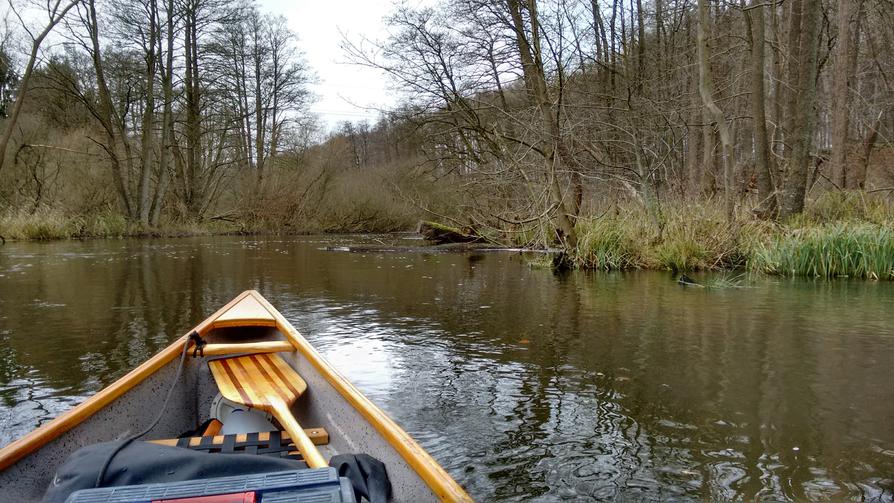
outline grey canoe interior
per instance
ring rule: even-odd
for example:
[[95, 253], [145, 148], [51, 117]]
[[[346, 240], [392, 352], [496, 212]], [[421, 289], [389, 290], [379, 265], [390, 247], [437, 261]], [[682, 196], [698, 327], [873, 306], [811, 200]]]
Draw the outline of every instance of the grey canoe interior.
[[[303, 428], [325, 428], [329, 434], [329, 444], [317, 446], [325, 459], [337, 453], [367, 453], [381, 460], [386, 466], [393, 490], [392, 502], [471, 501], [469, 497], [437, 463], [402, 430], [364, 397], [349, 383], [337, 381], [343, 378], [332, 369], [275, 310], [276, 326], [249, 326], [259, 321], [231, 319], [222, 327], [216, 327], [211, 317], [196, 328], [209, 344], [281, 340], [300, 346], [297, 351], [277, 353], [307, 382], [307, 390], [291, 409]], [[0, 485], [6, 494], [16, 494], [24, 501], [39, 501], [58, 467], [76, 449], [90, 444], [112, 440], [143, 429], [155, 419], [175, 376], [185, 338], [180, 338], [167, 348], [169, 361], [121, 394], [80, 420], [63, 415], [0, 451], [0, 463], [8, 465], [0, 474]], [[204, 357], [193, 358], [191, 349], [166, 411], [161, 421], [144, 440], [171, 438], [197, 427], [209, 418], [211, 403], [219, 391]], [[249, 291], [241, 295], [260, 298], [267, 307], [272, 308], [257, 292]], [[51, 435], [44, 430], [55, 428], [62, 432]], [[74, 422], [63, 427], [56, 423], [65, 421]]]

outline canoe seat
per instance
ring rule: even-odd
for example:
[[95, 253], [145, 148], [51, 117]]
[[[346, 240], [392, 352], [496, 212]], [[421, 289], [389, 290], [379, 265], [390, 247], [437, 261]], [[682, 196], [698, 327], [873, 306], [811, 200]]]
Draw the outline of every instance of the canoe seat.
[[[174, 446], [212, 453], [243, 454], [266, 455], [298, 460], [303, 459], [286, 431], [274, 431], [237, 434], [178, 438], [155, 440], [150, 442], [161, 445]], [[305, 429], [305, 432], [315, 445], [326, 445], [329, 441], [328, 432], [323, 428]]]

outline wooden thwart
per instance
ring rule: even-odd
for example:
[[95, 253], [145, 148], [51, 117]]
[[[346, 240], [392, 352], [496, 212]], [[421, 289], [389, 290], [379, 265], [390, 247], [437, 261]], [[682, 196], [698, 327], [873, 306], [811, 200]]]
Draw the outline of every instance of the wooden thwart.
[[311, 440], [295, 419], [290, 410], [291, 406], [307, 388], [305, 381], [277, 354], [253, 354], [244, 356], [209, 361], [209, 366], [222, 395], [226, 399], [271, 413], [289, 434], [309, 467], [316, 468], [329, 466], [316, 448]]
[[202, 347], [203, 356], [222, 356], [239, 354], [258, 353], [293, 352], [296, 349], [287, 341], [262, 341], [264, 342], [221, 344], [208, 344]]

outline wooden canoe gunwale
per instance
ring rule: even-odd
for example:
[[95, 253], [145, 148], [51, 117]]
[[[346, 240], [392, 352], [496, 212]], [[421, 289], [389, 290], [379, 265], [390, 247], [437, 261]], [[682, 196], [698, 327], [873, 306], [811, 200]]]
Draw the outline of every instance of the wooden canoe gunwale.
[[251, 290], [242, 293], [222, 307], [211, 316], [202, 322], [187, 334], [177, 339], [164, 349], [110, 385], [88, 399], [0, 450], [0, 471], [4, 470], [81, 423], [129, 391], [150, 376], [178, 357], [190, 333], [194, 331], [204, 335], [211, 327], [213, 321], [252, 293]]
[[[0, 450], [0, 471], [4, 470], [46, 445], [100, 411], [178, 357], [191, 333], [195, 332], [204, 336], [213, 329], [244, 326], [260, 326], [275, 327], [289, 342], [352, 407], [358, 411], [419, 476], [440, 500], [468, 502], [473, 501], [457, 482], [408, 434], [343, 376], [331, 366], [289, 322], [267, 300], [254, 290], [247, 290], [240, 294], [194, 328], [152, 357], [93, 396], [44, 425], [34, 430]], [[267, 312], [261, 315], [223, 321], [216, 320], [249, 297]]]

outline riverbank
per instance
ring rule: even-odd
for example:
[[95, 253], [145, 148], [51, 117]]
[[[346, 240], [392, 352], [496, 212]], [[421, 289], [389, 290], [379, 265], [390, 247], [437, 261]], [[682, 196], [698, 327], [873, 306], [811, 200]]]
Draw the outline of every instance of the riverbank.
[[868, 197], [864, 194], [830, 194], [810, 203], [802, 215], [783, 223], [763, 220], [741, 211], [731, 223], [726, 217], [721, 204], [711, 202], [694, 204], [678, 203], [664, 204], [657, 215], [650, 215], [639, 205], [618, 205], [597, 217], [582, 220], [578, 223], [579, 241], [572, 258], [578, 268], [607, 270], [654, 269], [681, 271], [738, 269], [778, 275], [833, 278], [848, 277], [871, 279], [894, 279], [894, 205], [884, 199]]
[[[803, 214], [787, 222], [767, 221], [741, 210], [730, 223], [720, 202], [664, 202], [658, 212], [650, 214], [639, 203], [616, 204], [592, 217], [580, 219], [577, 224], [578, 245], [571, 254], [571, 262], [576, 268], [606, 271], [640, 269], [683, 271], [714, 270], [745, 270], [777, 275], [831, 278], [842, 277], [894, 280], [894, 205], [889, 200], [860, 193], [829, 193], [811, 202]], [[174, 237], [229, 234], [302, 234], [316, 230], [306, 229], [251, 227], [235, 222], [216, 220], [200, 224], [170, 224], [156, 228], [146, 228], [130, 222], [121, 215], [110, 213], [87, 217], [70, 217], [50, 211], [31, 214], [18, 213], [0, 216], [0, 233], [6, 240], [43, 240], [142, 237]], [[388, 232], [378, 228], [351, 231]]]
[[42, 241], [75, 239], [142, 237], [150, 238], [159, 237], [179, 237], [247, 232], [239, 226], [231, 223], [214, 221], [201, 224], [180, 223], [154, 227], [146, 227], [129, 221], [122, 215], [112, 212], [88, 216], [73, 216], [53, 211], [41, 211], [31, 214], [23, 212], [0, 215], [0, 234], [5, 240], [16, 241]]

